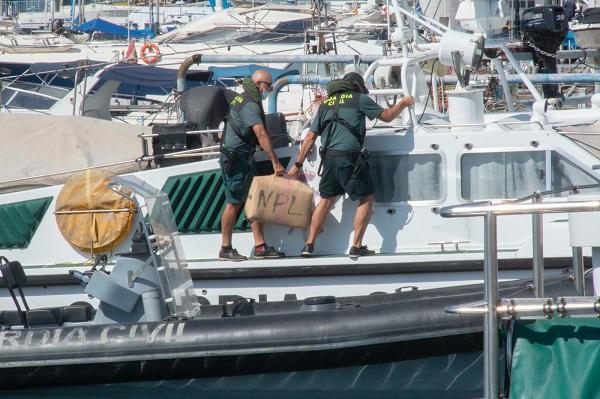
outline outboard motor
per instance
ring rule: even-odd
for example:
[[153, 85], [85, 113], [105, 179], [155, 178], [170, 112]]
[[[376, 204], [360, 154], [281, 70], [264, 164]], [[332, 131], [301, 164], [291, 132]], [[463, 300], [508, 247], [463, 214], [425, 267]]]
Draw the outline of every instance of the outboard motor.
[[[557, 73], [557, 64], [555, 55], [559, 47], [566, 37], [568, 30], [568, 23], [566, 19], [563, 7], [557, 6], [541, 6], [524, 9], [521, 15], [520, 24], [520, 28], [523, 42], [533, 50], [533, 61], [539, 73]], [[550, 84], [542, 85], [544, 98], [552, 98], [563, 97], [558, 90], [558, 85]]]

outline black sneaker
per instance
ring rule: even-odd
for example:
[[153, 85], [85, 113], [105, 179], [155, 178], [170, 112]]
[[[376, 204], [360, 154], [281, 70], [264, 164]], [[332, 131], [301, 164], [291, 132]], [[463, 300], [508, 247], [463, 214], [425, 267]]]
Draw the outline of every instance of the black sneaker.
[[232, 261], [236, 262], [243, 261], [247, 260], [247, 257], [239, 254], [237, 250], [233, 248], [225, 249], [222, 248], [219, 253], [219, 260], [224, 261]]
[[363, 256], [368, 256], [375, 255], [375, 251], [373, 250], [369, 250], [365, 244], [364, 246], [358, 247], [353, 246], [350, 248], [349, 255], [350, 258], [357, 258]]
[[252, 257], [255, 259], [268, 259], [281, 258], [285, 256], [285, 253], [277, 251], [272, 246], [260, 245], [262, 246], [255, 247], [253, 253]]
[[299, 254], [303, 257], [311, 257], [313, 254], [314, 248], [314, 244], [306, 243], [302, 249], [301, 254]]

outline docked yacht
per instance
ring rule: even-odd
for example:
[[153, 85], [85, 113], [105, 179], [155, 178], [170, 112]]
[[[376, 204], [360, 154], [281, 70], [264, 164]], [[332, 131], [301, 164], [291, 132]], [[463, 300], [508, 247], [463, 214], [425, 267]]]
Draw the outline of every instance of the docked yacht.
[[600, 9], [595, 1], [580, 3], [586, 7], [580, 7], [577, 11], [570, 27], [573, 33], [576, 42], [579, 47], [585, 49], [596, 49], [600, 48]]
[[[92, 190], [106, 192], [105, 200], [125, 206], [119, 214], [97, 213], [99, 232], [105, 238], [100, 224], [111, 219], [134, 220], [136, 233], [126, 240], [127, 252], [121, 253], [110, 271], [99, 265], [86, 272], [70, 269], [69, 274], [80, 283], [76, 288], [97, 301], [97, 307], [84, 302], [32, 308], [23, 290], [29, 279], [20, 263], [0, 257], [0, 271], [17, 310], [0, 310], [0, 379], [3, 396], [15, 395], [14, 390], [44, 387], [44, 393], [55, 397], [63, 389], [105, 389], [105, 384], [134, 383], [153, 385], [153, 395], [163, 395], [163, 387], [178, 386], [184, 378], [187, 389], [179, 386], [178, 393], [209, 391], [215, 377], [248, 393], [274, 395], [291, 390], [312, 397], [316, 392], [359, 396], [412, 397], [479, 397], [489, 381], [481, 377], [482, 317], [476, 314], [447, 314], [443, 306], [461, 307], [463, 303], [481, 302], [482, 285], [351, 297], [319, 296], [302, 300], [270, 301], [236, 298], [227, 304], [210, 305], [197, 296], [185, 258], [168, 195], [134, 176], [104, 177]], [[550, 295], [574, 293], [574, 284], [567, 276], [546, 281], [546, 292]], [[501, 284], [499, 292], [506, 296], [532, 297], [532, 293], [523, 281]], [[87, 218], [83, 213], [59, 211], [57, 217], [67, 224]], [[239, 387], [244, 378], [260, 378], [261, 384]], [[222, 384], [212, 387], [222, 391]]]
[[[291, 6], [266, 5], [247, 9], [226, 9], [207, 15], [180, 28], [155, 38], [152, 42], [159, 48], [160, 56], [152, 64], [170, 67], [178, 65], [192, 53], [249, 55], [258, 54], [305, 54], [307, 45], [311, 51], [313, 45], [320, 46], [313, 40], [307, 41], [305, 31], [314, 25], [312, 15], [307, 7]], [[27, 63], [54, 62], [59, 56], [63, 63], [86, 59], [102, 62], [117, 62], [127, 58], [130, 52], [129, 45], [126, 40], [112, 41], [85, 42], [74, 46], [67, 51], [54, 53], [51, 55], [30, 54], [27, 59]], [[368, 42], [363, 32], [356, 37], [349, 32], [337, 35], [325, 34], [322, 40], [329, 42], [320, 45], [332, 54], [382, 54], [382, 43]], [[11, 64], [23, 64], [23, 58], [16, 55], [0, 54], [0, 67], [10, 68]], [[135, 43], [136, 52], [143, 62], [142, 48], [146, 43], [141, 40]], [[336, 21], [330, 15], [328, 19], [332, 25]]]
[[45, 35], [0, 35], [0, 53], [9, 54], [34, 54], [45, 53], [68, 52], [72, 49], [75, 43], [69, 39], [52, 34], [47, 34]]

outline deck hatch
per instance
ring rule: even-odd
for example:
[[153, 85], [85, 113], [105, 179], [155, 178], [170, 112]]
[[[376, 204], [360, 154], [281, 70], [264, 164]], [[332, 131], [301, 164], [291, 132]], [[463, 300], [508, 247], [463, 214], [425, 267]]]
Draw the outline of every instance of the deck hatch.
[[[225, 204], [225, 196], [220, 168], [212, 170], [168, 177], [162, 189], [169, 197], [179, 232], [185, 234], [191, 234], [220, 232], [220, 220]], [[250, 227], [242, 207], [242, 211], [238, 216], [235, 226], [235, 231], [249, 231]], [[265, 175], [273, 173], [271, 161], [256, 162], [257, 175]], [[290, 157], [280, 159], [281, 163], [285, 166], [289, 163]]]
[[31, 241], [37, 229], [53, 198], [51, 196], [42, 198], [0, 205], [0, 249], [11, 249], [26, 248]]

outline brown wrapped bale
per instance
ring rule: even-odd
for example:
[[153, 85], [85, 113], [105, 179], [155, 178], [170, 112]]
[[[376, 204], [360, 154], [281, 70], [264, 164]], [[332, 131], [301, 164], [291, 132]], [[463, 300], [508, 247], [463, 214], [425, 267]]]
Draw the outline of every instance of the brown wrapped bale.
[[294, 227], [305, 227], [309, 225], [311, 219], [313, 208], [313, 192], [311, 188], [304, 183], [297, 180], [288, 179], [274, 175], [260, 176], [254, 177], [248, 195], [245, 206], [246, 215], [249, 219], [266, 223], [279, 224]]

